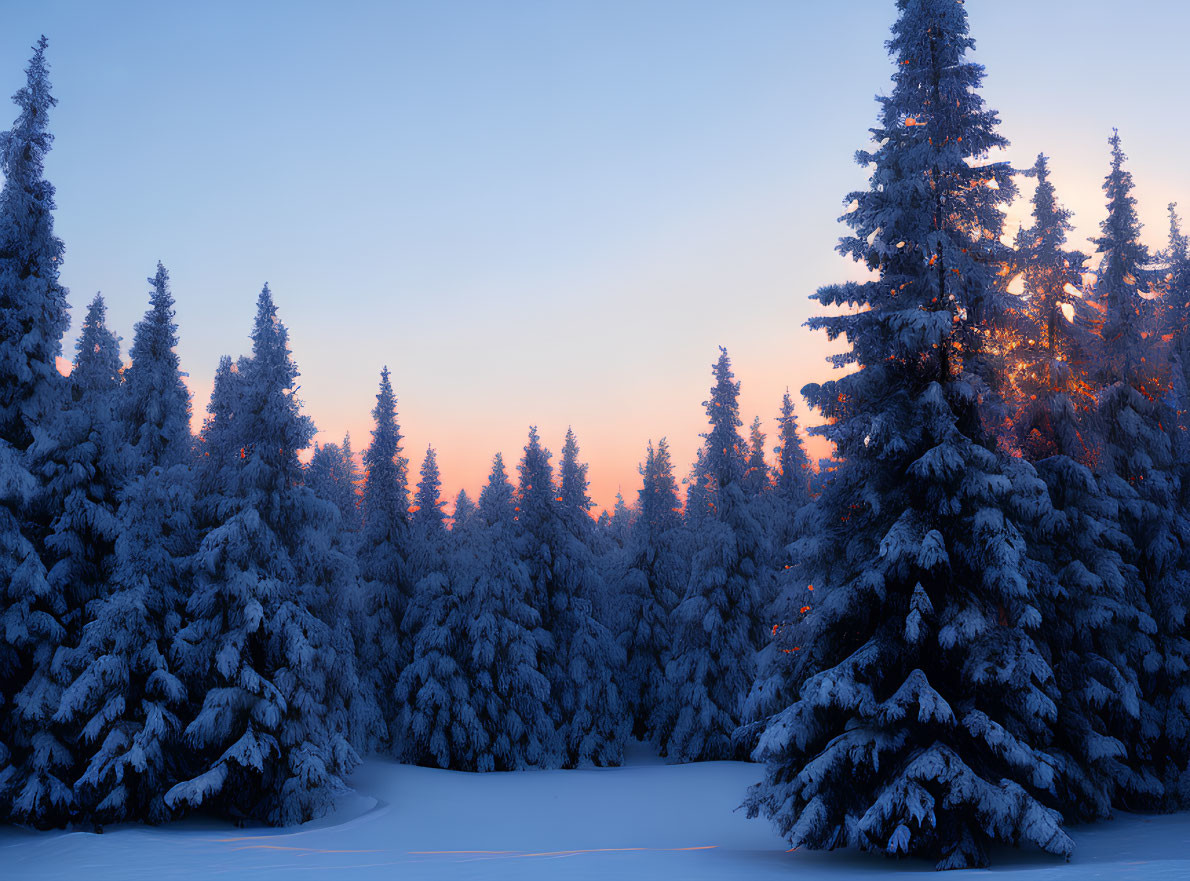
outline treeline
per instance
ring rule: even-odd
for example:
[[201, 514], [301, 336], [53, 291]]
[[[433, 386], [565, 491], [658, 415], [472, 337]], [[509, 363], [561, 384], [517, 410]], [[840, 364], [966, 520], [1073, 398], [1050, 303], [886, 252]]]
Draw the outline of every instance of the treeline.
[[[1119, 135], [1112, 135], [1105, 218], [1092, 256], [1077, 251], [1044, 155], [1027, 171], [988, 157], [1007, 143], [979, 93], [981, 77], [961, 0], [901, 0], [890, 44], [896, 74], [860, 163], [872, 169], [869, 188], [849, 195], [841, 251], [872, 271], [869, 280], [825, 287], [815, 295], [829, 313], [809, 324], [848, 345], [833, 361], [849, 373], [803, 389], [836, 453], [813, 473], [805, 460], [789, 395], [782, 403], [774, 463], [757, 421], [745, 439], [727, 352], [714, 364], [706, 434], [683, 497], [665, 441], [647, 449], [638, 499], [593, 522], [578, 441], [568, 433], [558, 465], [532, 429], [513, 476], [499, 455], [477, 502], [461, 493], [447, 519], [432, 448], [412, 488], [389, 374], [383, 372], [362, 476], [348, 443], [319, 446], [306, 467], [297, 458], [314, 435], [294, 396], [296, 369], [268, 287], [260, 295], [251, 356], [221, 362], [203, 431], [191, 438], [166, 272], [160, 267], [125, 370], [98, 299], [89, 312], [69, 379], [53, 369], [67, 318], [51, 222], [52, 188], [41, 178], [50, 99], [41, 43], [17, 100], [22, 114], [4, 142], [0, 278], [6, 332], [0, 343], [0, 566], [4, 567], [0, 781], [11, 820], [35, 824], [165, 818], [197, 809], [285, 824], [318, 814], [365, 750], [447, 768], [487, 770], [617, 763], [628, 735], [649, 739], [673, 761], [751, 757], [766, 767], [747, 801], [797, 847], [849, 847], [934, 858], [942, 868], [982, 865], [995, 842], [1072, 852], [1063, 823], [1184, 805], [1190, 795], [1190, 516], [1190, 250], [1171, 206], [1168, 244], [1157, 254], [1145, 248]], [[1031, 225], [1010, 239], [1003, 220], [1022, 176], [1034, 183]]]
[[42, 39], [16, 99], [21, 114], [4, 141], [0, 229], [0, 277], [5, 333], [0, 351], [3, 604], [0, 608], [0, 812], [11, 821], [42, 827], [175, 818], [193, 810], [284, 825], [323, 813], [363, 752], [446, 768], [488, 770], [618, 764], [628, 735], [649, 738], [672, 760], [744, 758], [748, 749], [732, 739], [762, 643], [794, 512], [808, 500], [811, 477], [788, 394], [779, 414], [780, 448], [771, 469], [758, 419], [747, 444], [739, 434], [738, 389], [725, 351], [714, 366], [705, 447], [682, 499], [665, 439], [647, 449], [639, 499], [595, 521], [577, 438], [568, 431], [557, 467], [533, 428], [512, 476], [499, 454], [476, 502], [461, 492], [447, 518], [434, 449], [427, 449], [415, 486], [404, 451], [391, 377], [383, 370], [361, 475], [349, 440], [317, 446], [307, 466], [298, 459], [315, 434], [295, 395], [298, 372], [269, 287], [259, 293], [250, 356], [220, 361], [202, 431], [192, 437], [190, 396], [181, 376], [169, 273], [158, 263], [145, 316], [136, 326], [126, 367], [98, 295], [87, 310], [68, 377], [54, 366], [68, 322], [66, 295], [57, 278], [64, 248], [52, 231], [53, 188], [43, 177], [51, 96]]

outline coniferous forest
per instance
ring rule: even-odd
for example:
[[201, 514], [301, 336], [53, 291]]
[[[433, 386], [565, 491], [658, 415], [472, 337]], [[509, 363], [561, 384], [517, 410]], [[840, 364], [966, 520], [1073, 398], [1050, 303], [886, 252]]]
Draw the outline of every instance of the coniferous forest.
[[[821, 287], [812, 327], [840, 344], [835, 378], [800, 390], [835, 454], [813, 465], [805, 454], [795, 394], [771, 403], [777, 431], [744, 430], [730, 355], [721, 349], [707, 378], [706, 429], [696, 463], [674, 462], [664, 437], [642, 450], [639, 491], [596, 519], [579, 437], [543, 438], [531, 427], [518, 457], [495, 456], [481, 492], [444, 501], [435, 450], [406, 449], [397, 395], [418, 377], [379, 372], [370, 442], [313, 445], [314, 425], [297, 398], [298, 368], [284, 321], [284, 291], [259, 291], [249, 353], [221, 360], [198, 435], [179, 358], [169, 270], [160, 262], [146, 282], [147, 307], [125, 354], [99, 295], [88, 305], [68, 376], [55, 365], [69, 324], [52, 184], [44, 176], [54, 109], [46, 38], [36, 43], [0, 158], [0, 817], [36, 828], [168, 821], [194, 814], [288, 826], [325, 814], [365, 754], [465, 772], [618, 765], [631, 737], [649, 742], [669, 761], [754, 760], [760, 782], [741, 797], [794, 847], [855, 849], [927, 857], [943, 869], [982, 866], [1000, 843], [1071, 855], [1067, 826], [1127, 812], [1176, 811], [1190, 799], [1190, 248], [1172, 204], [1167, 246], [1154, 253], [1143, 245], [1123, 133], [1105, 128], [1102, 230], [1089, 255], [1067, 242], [1073, 227], [1044, 154], [1026, 169], [993, 158], [1008, 143], [995, 110], [985, 105], [963, 0], [895, 0], [899, 14], [887, 47], [895, 71], [860, 162], [869, 186], [846, 196], [840, 252], [868, 272], [866, 280]], [[1004, 213], [1028, 184], [1031, 220], [1013, 235]]]

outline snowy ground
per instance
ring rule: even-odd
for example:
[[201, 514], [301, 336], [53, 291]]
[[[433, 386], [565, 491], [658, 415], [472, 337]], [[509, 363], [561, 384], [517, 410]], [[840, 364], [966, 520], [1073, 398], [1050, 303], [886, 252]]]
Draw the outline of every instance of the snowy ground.
[[[876, 878], [939, 878], [930, 865], [842, 853], [789, 853], [764, 820], [750, 821], [733, 809], [760, 769], [736, 762], [670, 766], [636, 753], [626, 768], [475, 775], [402, 766], [380, 761], [367, 762], [352, 779], [358, 791], [343, 798], [335, 815], [291, 830], [241, 829], [198, 819], [162, 828], [110, 827], [102, 834], [0, 830], [0, 879], [92, 881], [177, 878], [246, 879], [457, 879], [660, 879], [741, 881]], [[1042, 854], [996, 853], [993, 868], [977, 877], [1011, 877], [1011, 881], [1107, 879], [1190, 879], [1190, 814], [1157, 817], [1127, 816], [1106, 824], [1073, 829], [1078, 854], [1069, 866]]]

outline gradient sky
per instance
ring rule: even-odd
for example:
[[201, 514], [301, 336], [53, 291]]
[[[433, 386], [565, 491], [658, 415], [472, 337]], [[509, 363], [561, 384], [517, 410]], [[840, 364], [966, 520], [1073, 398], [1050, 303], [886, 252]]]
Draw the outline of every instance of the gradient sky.
[[[668, 436], [681, 477], [694, 455], [719, 344], [733, 356], [745, 423], [758, 413], [770, 435], [782, 392], [828, 376], [826, 341], [800, 326], [815, 309], [807, 297], [821, 284], [859, 276], [834, 250], [845, 194], [867, 181], [852, 154], [864, 145], [892, 69], [883, 45], [896, 12], [893, 0], [718, 0], [439, 0], [324, 3], [2, 2], [0, 92], [15, 92], [34, 39], [47, 34], [57, 106], [48, 175], [58, 189], [57, 230], [67, 247], [63, 275], [74, 309], [68, 356], [87, 301], [101, 289], [127, 349], [158, 258], [172, 273], [183, 360], [201, 418], [219, 356], [247, 352], [256, 294], [269, 281], [302, 373], [300, 395], [326, 441], [350, 431], [357, 449], [367, 444], [379, 369], [391, 367], [413, 478], [428, 442], [437, 447], [447, 495], [480, 488], [495, 450], [516, 461], [532, 422], [556, 454], [568, 424], [579, 436], [597, 504], [609, 507], [618, 488], [633, 501], [646, 440]], [[1097, 232], [1111, 127], [1120, 127], [1150, 244], [1164, 243], [1167, 202], [1181, 200], [1190, 215], [1190, 114], [1188, 110], [1190, 7], [1178, 0], [1084, 0], [1073, 13], [1068, 0], [969, 0], [977, 59], [989, 68], [984, 94], [1001, 115], [1013, 162], [1026, 167], [1041, 149], [1052, 157], [1054, 182], [1084, 237]]]

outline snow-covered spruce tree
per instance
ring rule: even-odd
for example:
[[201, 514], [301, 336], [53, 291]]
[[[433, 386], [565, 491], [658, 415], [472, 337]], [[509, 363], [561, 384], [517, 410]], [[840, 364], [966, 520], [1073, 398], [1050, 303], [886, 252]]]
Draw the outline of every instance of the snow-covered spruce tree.
[[241, 391], [242, 379], [240, 369], [243, 359], [238, 363], [229, 356], [223, 355], [220, 360], [213, 379], [212, 393], [207, 406], [207, 414], [196, 443], [195, 471], [196, 495], [201, 527], [210, 527], [217, 522], [218, 500], [226, 494], [232, 467], [239, 454], [232, 428], [235, 416], [241, 407]]
[[106, 306], [101, 295], [96, 295], [86, 312], [68, 382], [69, 398], [38, 435], [29, 454], [46, 488], [44, 513], [51, 519], [43, 541], [51, 586], [66, 599], [69, 611], [65, 620], [68, 644], [75, 645], [87, 620], [86, 604], [104, 596], [109, 590], [117, 525], [115, 510], [124, 475], [118, 448], [120, 439], [115, 413], [121, 378], [121, 363], [118, 338], [106, 327]]
[[364, 456], [366, 476], [363, 494], [363, 522], [358, 555], [364, 595], [364, 614], [358, 628], [361, 640], [361, 666], [369, 689], [375, 694], [381, 717], [388, 726], [394, 722], [399, 712], [392, 697], [397, 678], [411, 655], [411, 647], [401, 638], [400, 625], [413, 592], [412, 576], [408, 559], [410, 544], [407, 459], [401, 456], [401, 433], [397, 422], [396, 401], [386, 366], [382, 371], [376, 405], [372, 412], [376, 426], [372, 433], [372, 442]]
[[359, 530], [359, 501], [356, 486], [356, 472], [348, 435], [341, 446], [332, 442], [316, 447], [313, 455], [305, 470], [305, 481], [319, 497], [334, 504], [340, 513], [343, 530], [353, 533]]
[[477, 508], [475, 503], [468, 494], [465, 489], [461, 489], [456, 497], [450, 518], [452, 532], [457, 529], [464, 528], [468, 525]]
[[1075, 292], [1086, 257], [1065, 247], [1071, 214], [1057, 202], [1045, 155], [1041, 155], [1030, 173], [1038, 180], [1033, 199], [1033, 224], [1018, 233], [1013, 261], [1024, 282], [1022, 338], [1015, 350], [1014, 393], [1019, 402], [1012, 418], [1016, 441], [1048, 487], [1052, 510], [1027, 533], [1031, 552], [1055, 578], [1056, 590], [1048, 593], [1041, 606], [1047, 625], [1047, 646], [1060, 695], [1054, 751], [1064, 757], [1056, 794], [1069, 820], [1108, 816], [1119, 792], [1137, 795], [1153, 791], [1155, 778], [1142, 772], [1131, 746], [1140, 742], [1141, 698], [1136, 673], [1152, 646], [1153, 624], [1134, 568], [1125, 561], [1133, 550], [1120, 527], [1120, 507], [1134, 504], [1134, 491], [1112, 473], [1096, 477], [1090, 467], [1098, 457], [1092, 388], [1078, 376], [1096, 350], [1095, 341], [1074, 313], [1083, 308]]
[[42, 36], [26, 69], [26, 85], [13, 96], [20, 112], [11, 129], [0, 134], [0, 166], [4, 180], [0, 195], [0, 309], [5, 329], [0, 335], [0, 818], [51, 824], [71, 808], [70, 751], [45, 729], [56, 707], [55, 689], [42, 686], [56, 649], [63, 641], [67, 602], [51, 585], [37, 543], [45, 524], [35, 512], [44, 489], [31, 472], [28, 452], [35, 435], [58, 409], [67, 385], [55, 367], [62, 336], [69, 323], [65, 289], [58, 281], [64, 247], [53, 231], [54, 188], [44, 177], [44, 160], [52, 144], [47, 115], [56, 102], [51, 93], [45, 56], [46, 40]]
[[589, 514], [595, 503], [589, 497], [588, 465], [580, 461], [580, 451], [576, 436], [568, 426], [561, 454], [555, 501], [558, 515], [570, 534], [570, 558], [585, 572], [573, 583], [590, 602], [592, 612], [601, 623], [608, 624], [615, 615], [601, 560], [605, 535], [610, 538], [611, 517], [608, 518], [602, 535], [597, 528], [597, 523]]
[[[783, 398], [778, 420], [780, 445], [775, 449], [777, 460], [771, 503], [771, 520], [768, 525], [773, 555], [771, 568], [775, 574], [771, 601], [766, 609], [766, 623], [779, 629], [799, 621], [809, 601], [805, 580], [789, 547], [798, 535], [798, 514], [811, 499], [810, 485], [813, 474], [798, 431], [794, 405], [787, 390]], [[771, 631], [770, 638], [761, 650], [767, 654], [774, 650], [775, 642], [771, 638], [775, 633]], [[749, 712], [757, 712], [754, 706]]]
[[779, 445], [776, 449], [777, 462], [774, 486], [775, 494], [788, 512], [795, 512], [810, 500], [809, 488], [811, 468], [798, 430], [797, 419], [793, 402], [787, 389], [783, 397], [778, 424]]
[[943, 869], [985, 864], [990, 843], [1032, 844], [1061, 855], [1073, 850], [1058, 813], [1042, 803], [1053, 798], [1058, 761], [1047, 752], [1056, 711], [1052, 673], [1034, 636], [1042, 623], [1021, 521], [1045, 511], [1045, 491], [1029, 464], [997, 455], [979, 412], [984, 335], [1000, 320], [1006, 296], [996, 265], [1002, 213], [1016, 190], [1007, 164], [982, 161], [1005, 142], [977, 91], [984, 69], [965, 58], [972, 47], [965, 8], [958, 0], [898, 0], [899, 15], [888, 48], [896, 62], [892, 95], [882, 99], [875, 151], [858, 153], [858, 162], [873, 167], [869, 190], [855, 193], [841, 250], [878, 273], [874, 280], [826, 287], [815, 295], [825, 306], [851, 306], [846, 315], [815, 318], [809, 324], [851, 344], [834, 362], [858, 367], [851, 375], [803, 390], [829, 423], [816, 431], [835, 443], [840, 459], [812, 510], [820, 528], [796, 544], [816, 596], [789, 674], [799, 683], [795, 702], [770, 717], [754, 755], [767, 769], [747, 801], [750, 815], [765, 812], [794, 846], [856, 848], [933, 857]]
[[587, 541], [592, 532], [586, 488], [586, 467], [577, 462], [577, 443], [570, 444], [559, 487], [554, 486], [549, 450], [542, 447], [535, 428], [531, 428], [519, 470], [520, 482], [516, 498], [518, 524], [523, 531], [525, 559], [530, 573], [532, 604], [542, 612], [542, 624], [552, 640], [539, 660], [550, 686], [549, 710], [558, 736], [556, 760], [568, 766], [590, 763], [604, 765], [619, 764], [626, 732], [619, 692], [619, 669], [623, 662], [619, 649], [609, 630], [597, 619], [593, 601], [604, 589]]
[[676, 695], [676, 717], [666, 727], [670, 734], [663, 746], [671, 761], [734, 759], [739, 751], [732, 745], [732, 735], [741, 720], [742, 701], [755, 676], [754, 656], [762, 641], [764, 626], [762, 598], [767, 595], [772, 577], [766, 566], [770, 553], [757, 507], [747, 495], [743, 484], [747, 446], [739, 433], [738, 385], [735, 381], [727, 351], [723, 349], [713, 368], [714, 384], [705, 406], [711, 430], [704, 435], [705, 463], [704, 486], [708, 500], [708, 512], [694, 525], [693, 552], [689, 580], [673, 618], [674, 655], [667, 665], [667, 678]]
[[1038, 182], [1033, 199], [1033, 225], [1019, 230], [1009, 272], [1017, 272], [1024, 285], [1023, 311], [1025, 323], [1014, 351], [1019, 361], [1013, 373], [1014, 394], [1018, 400], [1013, 420], [1014, 442], [1031, 460], [1038, 461], [1055, 454], [1070, 455], [1084, 464], [1094, 459], [1093, 440], [1089, 433], [1084, 437], [1075, 411], [1085, 411], [1094, 404], [1090, 387], [1076, 382], [1075, 365], [1083, 366], [1098, 344], [1084, 328], [1089, 316], [1076, 321], [1076, 312], [1086, 310], [1078, 290], [1087, 256], [1066, 247], [1066, 235], [1072, 230], [1071, 213], [1059, 204], [1049, 174], [1048, 158], [1041, 153], [1029, 173]]
[[1175, 348], [1184, 343], [1190, 319], [1190, 241], [1182, 230], [1181, 219], [1177, 211], [1177, 203], [1170, 203], [1168, 207], [1169, 223], [1168, 244], [1161, 256], [1166, 269], [1162, 282], [1164, 293], [1162, 300], [1162, 333], [1171, 335]]
[[1156, 367], [1150, 363], [1157, 347], [1154, 335], [1157, 300], [1141, 295], [1142, 291], [1152, 295], [1161, 292], [1162, 279], [1160, 271], [1152, 266], [1152, 255], [1140, 240], [1141, 224], [1137, 215], [1132, 174], [1123, 167], [1126, 161], [1118, 131], [1114, 130], [1109, 142], [1111, 149], [1111, 165], [1103, 186], [1107, 199], [1107, 216], [1101, 223], [1101, 235], [1093, 240], [1099, 259], [1091, 300], [1100, 310], [1102, 343], [1098, 368], [1099, 380], [1104, 384], [1126, 381], [1131, 378], [1152, 376]]
[[307, 559], [312, 570], [321, 572], [315, 580], [330, 586], [328, 598], [330, 605], [323, 616], [334, 629], [338, 656], [344, 660], [340, 675], [359, 680], [360, 687], [350, 694], [343, 719], [337, 723], [341, 729], [350, 733], [352, 744], [359, 749], [369, 749], [384, 737], [386, 729], [371, 680], [356, 662], [366, 639], [365, 610], [366, 598], [358, 567], [359, 530], [361, 521], [359, 506], [358, 475], [348, 434], [340, 447], [332, 442], [317, 448], [304, 471], [305, 483], [320, 500], [333, 505], [334, 514], [311, 525], [310, 542], [302, 548], [310, 552]]
[[628, 543], [635, 514], [624, 498], [622, 492], [617, 491], [612, 511], [607, 516], [604, 532], [604, 537], [609, 544], [607, 551], [622, 550]]
[[557, 502], [564, 544], [554, 556], [555, 570], [569, 585], [570, 600], [569, 615], [561, 630], [568, 676], [561, 694], [555, 691], [554, 699], [560, 701], [567, 726], [567, 748], [571, 764], [619, 765], [630, 722], [624, 717], [622, 693], [624, 655], [608, 623], [618, 617], [596, 549], [595, 529], [589, 513], [594, 504], [589, 496], [588, 464], [579, 462], [580, 450], [574, 432], [568, 427], [560, 463]]
[[474, 771], [479, 765], [481, 751], [486, 752], [490, 738], [480, 721], [472, 694], [472, 681], [463, 664], [469, 647], [465, 643], [469, 622], [468, 597], [459, 593], [448, 572], [433, 572], [422, 578], [405, 614], [404, 627], [413, 645], [412, 659], [399, 676], [395, 689], [396, 704], [400, 707], [394, 740], [404, 761], [423, 765]]
[[100, 823], [139, 819], [157, 823], [167, 816], [162, 798], [174, 775], [180, 728], [177, 714], [184, 704], [185, 690], [169, 659], [170, 646], [177, 633], [187, 578], [186, 562], [195, 549], [194, 497], [189, 465], [193, 443], [189, 427], [190, 401], [176, 352], [177, 334], [166, 269], [158, 262], [149, 310], [135, 328], [130, 365], [124, 372], [118, 399], [126, 481], [121, 491], [110, 593], [94, 606], [77, 651], [70, 658], [71, 680], [56, 717], [83, 729], [79, 750], [85, 763], [76, 785], [80, 812]]
[[[118, 532], [116, 509], [123, 471], [118, 454], [119, 438], [113, 415], [121, 375], [118, 339], [106, 328], [106, 310], [102, 297], [97, 295], [89, 308], [77, 343], [66, 402], [35, 434], [36, 440], [29, 450], [30, 461], [44, 488], [35, 517], [48, 526], [42, 536], [42, 557], [48, 569], [49, 588], [62, 598], [67, 612], [61, 617], [61, 640], [48, 667], [34, 668], [25, 694], [44, 702], [49, 716], [28, 719], [35, 737], [55, 738], [62, 752], [36, 749], [28, 770], [28, 782], [47, 793], [63, 782], [67, 751], [72, 757], [69, 773], [73, 785], [80, 750], [81, 720], [64, 718], [56, 702], [71, 678], [71, 662], [89, 619], [89, 605], [106, 597], [111, 588], [114, 545]], [[61, 824], [78, 811], [77, 801], [68, 813], [55, 816], [19, 799], [14, 806], [18, 815], [35, 824]]]
[[612, 536], [621, 547], [625, 545], [632, 530], [632, 521], [635, 515], [625, 498], [623, 493], [616, 491], [615, 496], [615, 503], [612, 507], [612, 520], [609, 525]]
[[771, 488], [769, 469], [765, 459], [765, 449], [766, 435], [761, 429], [761, 420], [757, 415], [751, 423], [748, 446], [748, 455], [742, 480], [742, 485], [747, 495], [758, 496]]
[[1140, 292], [1159, 290], [1164, 280], [1141, 242], [1131, 174], [1124, 169], [1125, 159], [1117, 132], [1112, 134], [1112, 166], [1103, 186], [1109, 202], [1101, 236], [1093, 240], [1101, 257], [1093, 296], [1102, 310], [1102, 342], [1097, 374], [1104, 387], [1099, 396], [1099, 419], [1103, 432], [1100, 471], [1125, 481], [1134, 491], [1133, 500], [1120, 499], [1120, 521], [1134, 548], [1132, 557], [1144, 588], [1144, 599], [1134, 600], [1141, 613], [1150, 611], [1156, 624], [1155, 649], [1141, 660], [1142, 713], [1141, 742], [1132, 745], [1138, 758], [1162, 784], [1163, 797], [1152, 797], [1147, 786], [1139, 793], [1125, 793], [1124, 805], [1136, 809], [1176, 804], [1190, 796], [1187, 761], [1190, 756], [1190, 642], [1186, 637], [1186, 616], [1190, 601], [1190, 574], [1186, 567], [1190, 528], [1185, 510], [1176, 505], [1181, 493], [1167, 426], [1177, 421], [1165, 391], [1170, 385], [1161, 339], [1155, 333], [1155, 300]]
[[189, 461], [193, 444], [190, 426], [191, 405], [189, 392], [184, 382], [177, 353], [177, 327], [174, 321], [174, 300], [170, 291], [168, 271], [159, 260], [154, 277], [147, 280], [152, 287], [149, 310], [136, 326], [130, 354], [131, 363], [124, 373], [119, 405], [119, 415], [132, 456], [129, 466], [133, 474], [142, 475], [157, 467], [165, 468]]
[[480, 495], [478, 509], [458, 536], [456, 548], [456, 581], [466, 604], [466, 663], [475, 709], [483, 739], [477, 740], [475, 751], [476, 770], [513, 770], [561, 764], [554, 725], [549, 712], [550, 684], [541, 669], [551, 642], [541, 623], [541, 614], [531, 601], [532, 585], [525, 550], [526, 537], [519, 527], [512, 488], [501, 455], [497, 454], [487, 483]]
[[[583, 524], [582, 528], [589, 528], [591, 521], [588, 515], [593, 503], [589, 497], [588, 465], [579, 461], [579, 449], [576, 436], [569, 426], [564, 441], [559, 470], [558, 495], [556, 500], [564, 511], [577, 522]], [[580, 516], [586, 520], [579, 520]]]
[[342, 514], [344, 526], [349, 532], [358, 533], [362, 525], [362, 512], [360, 492], [362, 480], [355, 451], [352, 445], [350, 433], [346, 433], [340, 449], [344, 465], [339, 492], [335, 501]]
[[239, 452], [220, 460], [222, 497], [212, 500], [214, 525], [203, 537], [194, 562], [194, 580], [174, 652], [195, 706], [184, 733], [189, 751], [185, 778], [166, 793], [164, 803], [173, 810], [205, 808], [235, 818], [251, 817], [273, 824], [294, 824], [324, 813], [347, 772], [359, 761], [343, 730], [354, 683], [354, 662], [327, 621], [334, 611], [332, 576], [345, 562], [329, 552], [322, 524], [337, 517], [335, 509], [302, 484], [298, 454], [311, 440], [314, 425], [300, 411], [294, 383], [299, 373], [290, 356], [287, 334], [266, 285], [258, 299], [251, 358], [242, 359], [235, 384], [235, 409], [222, 439]]
[[453, 561], [448, 549], [440, 492], [441, 482], [434, 449], [428, 448], [421, 470], [421, 478], [412, 508], [412, 565], [419, 578], [402, 623], [402, 633], [412, 646], [411, 660], [399, 675], [394, 692], [394, 703], [399, 709], [394, 742], [404, 759], [413, 763], [468, 770], [477, 766], [477, 750], [485, 749], [488, 743], [472, 701], [470, 680], [465, 667], [466, 635], [469, 613], [466, 600], [453, 578]]
[[797, 683], [791, 677], [793, 646], [800, 646], [802, 620], [811, 607], [813, 588], [808, 582], [805, 569], [792, 551], [792, 543], [801, 534], [807, 534], [817, 526], [812, 515], [807, 515], [806, 507], [811, 500], [810, 485], [814, 477], [799, 434], [793, 402], [787, 389], [783, 397], [778, 419], [779, 445], [776, 449], [777, 463], [771, 502], [771, 521], [769, 525], [773, 555], [771, 567], [774, 574], [772, 596], [764, 611], [766, 625], [771, 629], [757, 657], [758, 676], [744, 702], [743, 723], [733, 738], [742, 748], [753, 749], [768, 717], [795, 700]]
[[1169, 355], [1171, 374], [1171, 401], [1177, 417], [1170, 429], [1174, 458], [1178, 465], [1180, 504], [1183, 509], [1190, 509], [1190, 242], [1182, 230], [1176, 203], [1168, 205], [1170, 223], [1168, 244], [1161, 258], [1167, 268], [1163, 280], [1165, 292], [1162, 298], [1162, 336], [1169, 341]]
[[634, 736], [658, 741], [662, 739], [654, 728], [675, 716], [674, 697], [664, 671], [672, 653], [671, 618], [685, 584], [688, 567], [683, 552], [681, 511], [667, 442], [663, 437], [655, 449], [650, 441], [641, 471], [643, 480], [638, 500], [638, 511], [625, 544], [627, 562], [616, 593], [620, 611], [619, 642], [625, 654], [624, 701], [632, 722]]
[[700, 446], [696, 454], [696, 461], [692, 464], [689, 476], [682, 481], [686, 486], [686, 495], [684, 507], [684, 520], [687, 526], [692, 530], [699, 525], [708, 514], [710, 500], [706, 464], [706, 451], [705, 446]]
[[431, 573], [443, 571], [445, 563], [446, 538], [444, 501], [441, 497], [441, 479], [435, 451], [428, 446], [420, 471], [420, 478], [411, 510], [411, 541], [409, 557], [409, 565], [415, 581], [415, 594], [418, 588], [416, 583]]

